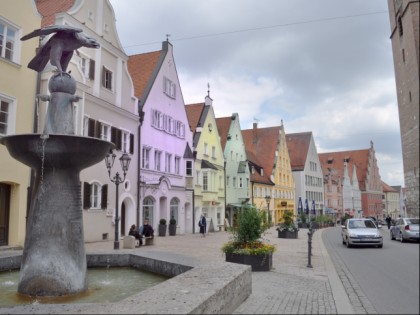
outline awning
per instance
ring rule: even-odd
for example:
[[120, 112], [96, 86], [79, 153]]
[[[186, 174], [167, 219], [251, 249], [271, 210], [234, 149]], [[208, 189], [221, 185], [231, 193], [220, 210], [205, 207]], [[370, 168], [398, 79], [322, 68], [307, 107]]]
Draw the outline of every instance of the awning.
[[217, 167], [208, 161], [206, 160], [202, 160], [201, 166], [202, 170], [204, 168], [208, 168], [212, 169], [217, 170]]

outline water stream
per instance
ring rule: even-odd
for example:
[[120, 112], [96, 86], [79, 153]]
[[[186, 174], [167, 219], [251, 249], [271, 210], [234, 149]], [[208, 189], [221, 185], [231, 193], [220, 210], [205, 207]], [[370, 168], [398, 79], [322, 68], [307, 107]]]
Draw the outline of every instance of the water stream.
[[32, 297], [20, 294], [17, 290], [19, 279], [19, 270], [15, 270], [0, 272], [0, 314], [1, 312], [1, 307], [9, 306], [33, 304], [62, 304], [85, 303], [106, 303], [119, 301], [147, 289], [168, 279], [167, 277], [161, 275], [140, 270], [128, 267], [108, 267], [102, 268], [87, 268], [88, 284], [88, 290], [82, 293], [70, 296], [56, 297]]

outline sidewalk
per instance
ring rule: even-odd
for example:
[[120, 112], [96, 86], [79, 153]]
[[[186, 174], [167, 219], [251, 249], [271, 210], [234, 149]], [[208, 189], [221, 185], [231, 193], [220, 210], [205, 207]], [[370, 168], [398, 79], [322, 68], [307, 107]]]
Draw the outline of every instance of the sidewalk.
[[[282, 239], [277, 237], [277, 232], [273, 226], [264, 236], [267, 241], [276, 245], [277, 249], [273, 256], [273, 269], [269, 272], [252, 272], [252, 294], [233, 314], [353, 314], [354, 312], [346, 293], [322, 241], [322, 230], [318, 230], [313, 234], [312, 245], [311, 268], [307, 267], [308, 263], [308, 242], [307, 229], [300, 229], [298, 239]], [[226, 232], [213, 232], [203, 237], [199, 234], [194, 234], [159, 237], [155, 237], [154, 246], [142, 246], [133, 250], [129, 249], [122, 249], [122, 241], [120, 252], [143, 251], [157, 254], [162, 253], [167, 255], [172, 253], [180, 258], [184, 256], [191, 257], [204, 264], [211, 262], [221, 262], [225, 260], [224, 255], [220, 249], [223, 243], [229, 240], [231, 235]], [[108, 251], [113, 249], [113, 241], [86, 243], [86, 251]]]

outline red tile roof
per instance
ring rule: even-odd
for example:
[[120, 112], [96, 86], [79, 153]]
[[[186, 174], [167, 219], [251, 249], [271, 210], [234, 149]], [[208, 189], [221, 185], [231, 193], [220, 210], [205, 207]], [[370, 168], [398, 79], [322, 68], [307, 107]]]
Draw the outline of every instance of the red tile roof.
[[[359, 187], [361, 191], [365, 191], [366, 189], [365, 185], [366, 181], [368, 165], [370, 149], [363, 149], [361, 150], [357, 150], [336, 152], [320, 153], [318, 155], [321, 165], [333, 168], [339, 170], [340, 174], [344, 174], [344, 159], [348, 159], [348, 168], [350, 180], [353, 173], [353, 167], [356, 166], [356, 170], [357, 176], [359, 183]], [[331, 164], [327, 163], [328, 159], [331, 159]]]
[[156, 67], [161, 51], [157, 51], [129, 56], [127, 65], [130, 74], [133, 81], [135, 92], [135, 96], [141, 99], [147, 95], [144, 95], [147, 86], [152, 77], [152, 74]]
[[232, 117], [230, 116], [231, 117], [226, 117], [216, 118], [216, 122], [221, 141], [222, 148], [224, 151], [226, 143], [228, 134], [229, 134], [230, 126], [232, 121]]
[[264, 173], [262, 177], [256, 173], [251, 175], [251, 181], [260, 183], [273, 185], [274, 184], [271, 178], [275, 161], [275, 156], [278, 145], [280, 131], [281, 127], [280, 126], [264, 128], [258, 128], [254, 125], [253, 129], [242, 130], [242, 135], [247, 154], [247, 159], [252, 162], [263, 167]]
[[185, 107], [189, 124], [192, 131], [195, 134], [197, 126], [198, 126], [200, 119], [202, 113], [205, 105], [204, 102], [202, 103], [198, 103], [185, 105]]
[[382, 185], [382, 188], [383, 192], [400, 192], [387, 184], [385, 182], [381, 181]]
[[44, 27], [49, 26], [55, 24], [55, 14], [62, 12], [65, 12], [72, 8], [75, 3], [75, 0], [36, 0], [36, 6], [38, 11], [42, 17], [41, 26]]
[[296, 133], [286, 134], [285, 136], [290, 158], [291, 167], [292, 171], [303, 171], [306, 163], [306, 159], [308, 155], [309, 146], [311, 141], [312, 136], [312, 132], [303, 132], [301, 133]]

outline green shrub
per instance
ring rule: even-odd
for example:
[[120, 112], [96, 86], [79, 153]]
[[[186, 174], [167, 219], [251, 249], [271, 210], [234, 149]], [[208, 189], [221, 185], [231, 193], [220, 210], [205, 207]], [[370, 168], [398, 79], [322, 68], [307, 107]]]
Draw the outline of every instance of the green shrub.
[[164, 218], [160, 219], [160, 224], [162, 225], [166, 225], [166, 219], [162, 219]]

